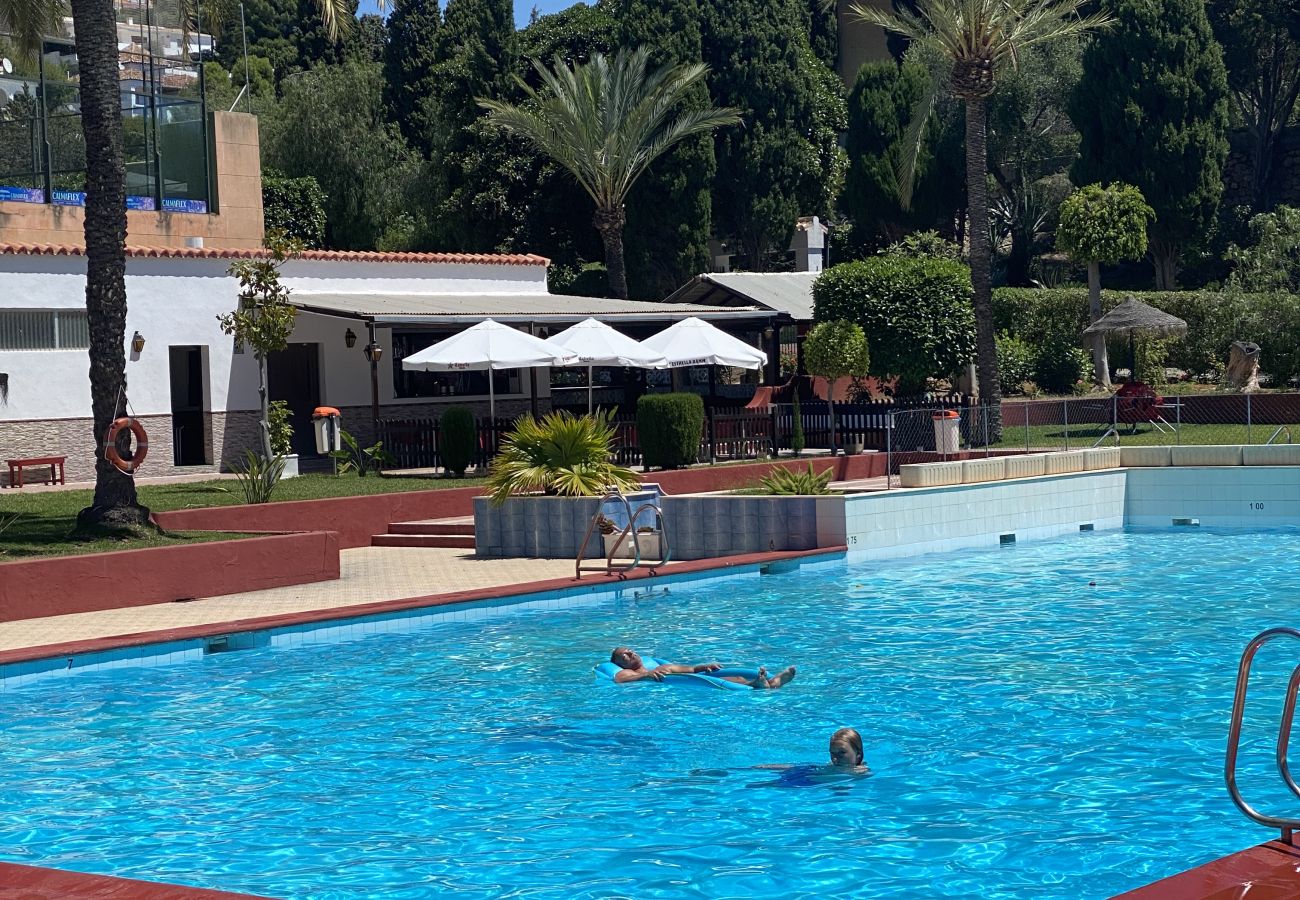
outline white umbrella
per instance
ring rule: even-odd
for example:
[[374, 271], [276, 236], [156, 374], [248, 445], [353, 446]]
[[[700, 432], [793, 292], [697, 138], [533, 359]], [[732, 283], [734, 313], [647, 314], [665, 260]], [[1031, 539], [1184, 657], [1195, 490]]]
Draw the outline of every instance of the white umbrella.
[[718, 365], [758, 370], [767, 364], [767, 354], [696, 317], [687, 317], [640, 343], [643, 348], [663, 354], [670, 368], [710, 365]]
[[586, 365], [588, 369], [588, 412], [592, 413], [592, 367], [597, 366], [625, 366], [641, 368], [662, 368], [668, 365], [666, 357], [661, 353], [647, 349], [641, 344], [594, 318], [588, 318], [549, 338], [549, 342], [576, 354], [576, 359], [567, 365]]
[[489, 370], [490, 416], [495, 419], [495, 402], [492, 370], [564, 365], [573, 359], [572, 353], [547, 341], [489, 319], [485, 320], [447, 339], [409, 356], [402, 361], [403, 369], [421, 371]]

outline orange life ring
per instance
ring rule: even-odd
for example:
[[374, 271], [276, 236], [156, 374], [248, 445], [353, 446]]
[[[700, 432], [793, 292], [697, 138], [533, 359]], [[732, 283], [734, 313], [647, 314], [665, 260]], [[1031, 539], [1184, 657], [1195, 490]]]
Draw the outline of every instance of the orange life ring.
[[[147, 434], [141, 423], [131, 417], [120, 417], [112, 423], [105, 437], [105, 458], [123, 473], [130, 474], [134, 473], [144, 461], [147, 455], [148, 445]], [[126, 428], [131, 431], [136, 444], [135, 448], [129, 459], [124, 459], [117, 448], [116, 440]]]

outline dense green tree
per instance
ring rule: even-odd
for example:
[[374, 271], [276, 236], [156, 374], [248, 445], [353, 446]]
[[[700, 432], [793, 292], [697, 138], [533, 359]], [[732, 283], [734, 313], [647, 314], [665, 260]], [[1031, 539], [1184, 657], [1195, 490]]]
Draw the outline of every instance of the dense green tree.
[[[806, 39], [803, 0], [731, 0], [706, 7], [703, 59], [710, 68], [708, 83], [713, 102], [741, 109], [745, 127], [721, 131], [714, 137], [717, 166], [713, 193], [719, 234], [736, 241], [744, 255], [744, 267], [761, 271], [770, 267], [772, 251], [785, 252], [797, 218], [805, 213], [829, 217], [842, 167], [837, 139], [846, 122], [839, 81], [813, 53]], [[835, 125], [813, 130], [817, 120]]]
[[1207, 10], [1212, 29], [1223, 50], [1232, 110], [1249, 137], [1251, 154], [1251, 208], [1258, 212], [1269, 208], [1280, 133], [1290, 121], [1300, 93], [1300, 42], [1296, 39], [1300, 24], [1300, 5], [1291, 0], [1209, 0]]
[[[702, 135], [678, 146], [650, 167], [629, 196], [625, 241], [630, 296], [659, 300], [696, 274], [709, 270], [708, 242], [713, 228], [713, 204], [711, 190], [716, 167], [712, 136]], [[688, 64], [702, 61], [701, 0], [608, 0], [608, 8], [618, 25], [618, 46], [648, 46], [652, 52], [651, 65]], [[711, 104], [708, 89], [702, 83], [695, 88], [686, 108], [702, 109]]]
[[[318, 64], [335, 65], [358, 55], [350, 50], [353, 41], [367, 41], [367, 31], [359, 30], [354, 19], [359, 0], [247, 0], [243, 0], [244, 23], [247, 35], [247, 48], [250, 55], [263, 57], [271, 63], [278, 83], [293, 73], [305, 71]], [[222, 4], [219, 30], [228, 38], [216, 44], [216, 59], [230, 72], [242, 71], [244, 43], [240, 36], [240, 4]], [[322, 18], [322, 12], [328, 5], [332, 20], [340, 26], [337, 30]]]
[[262, 184], [263, 207], [266, 232], [304, 249], [318, 249], [324, 246], [326, 225], [325, 195], [315, 177], [287, 178], [268, 171], [263, 173]]
[[[1087, 264], [1091, 322], [1095, 322], [1102, 316], [1100, 274], [1100, 265], [1143, 257], [1147, 249], [1147, 227], [1153, 213], [1138, 190], [1130, 185], [1116, 184], [1105, 187], [1095, 184], [1084, 187], [1067, 198], [1061, 205], [1059, 226], [1056, 235], [1057, 245], [1074, 260]], [[1094, 339], [1093, 357], [1096, 381], [1104, 387], [1110, 386], [1106, 343], [1103, 335]]]
[[558, 57], [550, 69], [538, 61], [534, 65], [544, 86], [539, 90], [525, 86], [528, 103], [518, 106], [500, 101], [481, 100], [493, 122], [522, 137], [570, 173], [596, 204], [592, 223], [603, 239], [610, 289], [615, 297], [628, 298], [622, 234], [626, 220], [624, 205], [631, 187], [655, 159], [686, 138], [737, 122], [735, 109], [681, 109], [691, 87], [704, 79], [704, 65], [666, 66], [648, 72], [649, 51], [642, 48], [621, 50], [612, 60], [594, 53], [589, 62], [569, 67]]
[[989, 169], [996, 185], [990, 209], [995, 247], [1007, 246], [1005, 283], [1015, 286], [1030, 286], [1030, 264], [1034, 256], [1048, 247], [1057, 209], [1070, 189], [1066, 174], [1077, 155], [1079, 138], [1066, 110], [1070, 95], [1081, 76], [1082, 40], [1065, 39], [1046, 46], [1034, 47], [1022, 55], [1018, 67], [1007, 71], [996, 92], [989, 100]]
[[989, 242], [987, 124], [987, 102], [996, 90], [998, 76], [1034, 45], [1047, 44], [1097, 27], [1106, 20], [1100, 16], [1077, 17], [1083, 0], [918, 0], [916, 14], [905, 9], [893, 14], [856, 3], [852, 8], [861, 19], [914, 40], [917, 51], [941, 62], [948, 91], [965, 105], [965, 160], [971, 272], [977, 340], [977, 364], [981, 403], [989, 404], [990, 440], [1001, 439], [1000, 390], [991, 300], [991, 247]]
[[436, 41], [441, 19], [439, 0], [404, 0], [395, 6], [387, 21], [388, 40], [384, 60], [384, 95], [390, 117], [398, 126], [408, 141], [426, 155], [429, 151], [433, 127], [426, 117], [431, 108], [424, 100], [433, 94], [435, 86], [433, 73], [437, 62]]
[[520, 61], [520, 76], [535, 87], [541, 83], [536, 71], [529, 63], [530, 60], [551, 61], [558, 53], [567, 65], [585, 63], [593, 53], [612, 54], [617, 48], [618, 24], [606, 8], [579, 3], [562, 11], [539, 17], [517, 34], [517, 48]]
[[836, 0], [805, 0], [805, 6], [808, 23], [806, 27], [810, 45], [819, 60], [830, 70], [836, 71], [838, 64], [838, 5]]
[[382, 64], [385, 62], [388, 38], [385, 18], [374, 14], [367, 14], [359, 17], [354, 28], [346, 35], [345, 50], [346, 57], [362, 62]]
[[1222, 52], [1211, 31], [1202, 0], [1114, 0], [1109, 5], [1117, 21], [1114, 28], [1094, 40], [1083, 56], [1083, 75], [1071, 98], [1068, 112], [1081, 134], [1080, 156], [1071, 173], [1076, 184], [1122, 181], [1136, 185], [1157, 216], [1148, 229], [1157, 289], [1173, 289], [1183, 249], [1198, 245], [1212, 228], [1222, 193], [1222, 169], [1227, 156], [1228, 92]]
[[1295, 294], [1300, 293], [1300, 210], [1285, 206], [1278, 206], [1274, 211], [1254, 216], [1249, 223], [1250, 243], [1245, 247], [1231, 245], [1227, 255], [1235, 267], [1229, 283], [1237, 289], [1252, 292], [1280, 291]]
[[841, 211], [852, 223], [852, 253], [873, 253], [914, 230], [949, 224], [963, 203], [960, 167], [935, 152], [945, 126], [938, 115], [934, 116], [916, 158], [915, 184], [909, 207], [905, 208], [899, 196], [898, 174], [906, 151], [904, 139], [911, 116], [927, 91], [929, 74], [921, 64], [911, 60], [900, 65], [889, 61], [865, 64], [859, 72], [848, 102], [848, 126], [845, 142], [849, 168], [839, 203]]
[[284, 95], [274, 114], [263, 119], [263, 155], [266, 165], [290, 177], [314, 176], [326, 194], [326, 245], [341, 249], [375, 249], [385, 230], [413, 205], [411, 200], [419, 192], [421, 167], [418, 155], [405, 144], [395, 125], [386, 120], [382, 94], [382, 73], [379, 65], [348, 62], [341, 65], [318, 67], [282, 83]]

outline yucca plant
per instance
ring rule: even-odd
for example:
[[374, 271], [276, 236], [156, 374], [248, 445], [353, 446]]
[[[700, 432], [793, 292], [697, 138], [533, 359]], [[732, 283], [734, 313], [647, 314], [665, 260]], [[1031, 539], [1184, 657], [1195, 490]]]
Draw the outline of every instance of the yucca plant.
[[552, 412], [539, 420], [529, 415], [522, 417], [504, 440], [499, 454], [492, 462], [488, 478], [488, 485], [493, 504], [500, 504], [513, 494], [541, 491], [546, 494], [565, 496], [598, 496], [611, 487], [627, 490], [639, 487], [639, 479], [636, 473], [611, 461], [615, 431], [610, 410], [579, 417], [565, 411]]
[[818, 474], [813, 469], [813, 463], [809, 462], [806, 472], [778, 467], [760, 480], [759, 485], [763, 492], [772, 495], [827, 495], [833, 493], [828, 487], [833, 470], [829, 468]]
[[259, 504], [269, 502], [282, 476], [285, 466], [285, 459], [283, 455], [277, 455], [269, 459], [250, 449], [245, 452], [244, 463], [233, 463], [231, 467], [249, 504]]

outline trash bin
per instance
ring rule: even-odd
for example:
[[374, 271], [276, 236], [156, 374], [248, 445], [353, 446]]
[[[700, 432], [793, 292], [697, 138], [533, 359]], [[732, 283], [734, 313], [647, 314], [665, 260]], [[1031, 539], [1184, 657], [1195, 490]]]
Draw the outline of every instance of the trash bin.
[[315, 435], [316, 449], [317, 454], [324, 454], [342, 449], [341, 432], [341, 415], [338, 409], [330, 407], [317, 407], [313, 412], [312, 417]]
[[946, 410], [932, 414], [934, 430], [936, 452], [947, 455], [958, 453], [960, 446], [960, 414], [954, 410]]

